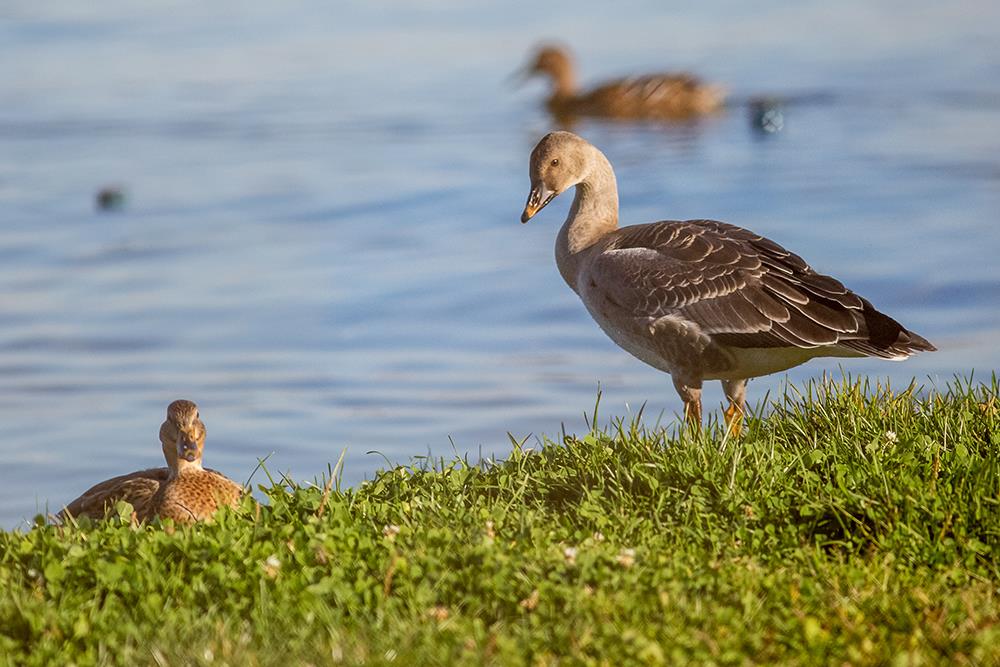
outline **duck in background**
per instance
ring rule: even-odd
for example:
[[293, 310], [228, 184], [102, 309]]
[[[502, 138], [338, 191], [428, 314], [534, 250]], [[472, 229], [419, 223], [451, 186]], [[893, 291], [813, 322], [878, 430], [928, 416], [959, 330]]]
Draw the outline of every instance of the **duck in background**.
[[640, 119], [674, 121], [690, 119], [720, 110], [725, 100], [725, 90], [720, 86], [706, 84], [690, 74], [680, 72], [636, 76], [608, 81], [588, 90], [579, 90], [574, 65], [568, 50], [551, 44], [538, 47], [528, 64], [520, 72], [524, 77], [547, 76], [551, 82], [551, 93], [545, 104], [551, 114], [562, 122], [569, 122], [578, 117], [598, 117], [626, 120]]

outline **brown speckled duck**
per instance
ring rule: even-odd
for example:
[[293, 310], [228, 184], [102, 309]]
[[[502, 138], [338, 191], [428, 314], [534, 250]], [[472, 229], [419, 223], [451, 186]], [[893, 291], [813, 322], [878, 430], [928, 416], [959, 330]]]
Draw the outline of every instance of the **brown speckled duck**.
[[618, 228], [618, 191], [613, 168], [603, 153], [579, 136], [568, 132], [553, 132], [542, 138], [531, 154], [529, 170], [531, 190], [520, 221], [526, 222], [558, 195], [575, 187], [574, 202], [556, 240], [556, 261], [561, 274], [608, 337], [640, 360], [671, 375], [690, 422], [700, 425], [702, 381], [720, 379], [730, 404], [725, 413], [727, 426], [738, 435], [742, 424], [747, 379], [786, 370], [815, 357], [873, 357], [901, 361], [920, 351], [933, 351], [935, 346], [882, 312], [834, 278], [815, 272], [804, 260], [774, 242], [741, 227], [710, 220], [664, 221]]
[[189, 523], [210, 518], [219, 509], [226, 506], [232, 507], [238, 504], [243, 492], [243, 487], [217, 472], [204, 469], [202, 463], [205, 434], [205, 428], [200, 418], [197, 406], [191, 401], [180, 400], [172, 402], [168, 409], [168, 418], [161, 428], [161, 441], [175, 443], [175, 466], [169, 478], [160, 486], [147, 505], [144, 518], [168, 518], [180, 523]]
[[143, 470], [109, 479], [92, 487], [66, 506], [60, 514], [60, 518], [85, 516], [95, 519], [103, 519], [119, 500], [132, 504], [138, 521], [156, 517], [171, 518], [179, 522], [188, 522], [207, 518], [223, 505], [235, 505], [242, 494], [242, 487], [215, 471], [203, 469], [201, 463], [206, 431], [195, 402], [177, 399], [168, 406], [166, 419], [160, 427], [161, 446], [168, 467]]
[[605, 82], [588, 91], [580, 91], [577, 86], [572, 59], [566, 50], [558, 46], [546, 45], [539, 48], [525, 70], [526, 75], [547, 75], [552, 81], [552, 92], [546, 103], [548, 109], [556, 118], [565, 121], [581, 115], [619, 119], [682, 120], [714, 112], [721, 108], [725, 95], [722, 87], [706, 84], [686, 73], [672, 73], [637, 76]]

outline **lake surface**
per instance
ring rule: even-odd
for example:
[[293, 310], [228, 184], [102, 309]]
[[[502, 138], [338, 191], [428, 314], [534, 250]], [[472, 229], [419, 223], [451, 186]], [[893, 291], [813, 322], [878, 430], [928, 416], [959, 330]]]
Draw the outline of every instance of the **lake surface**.
[[[737, 100], [762, 93], [792, 97], [780, 135], [755, 135], [743, 107], [701, 123], [676, 127], [588, 122], [574, 128], [607, 152], [618, 173], [623, 224], [698, 216], [727, 220], [769, 236], [845, 282], [941, 349], [905, 362], [822, 360], [750, 384], [750, 402], [831, 369], [941, 386], [957, 373], [985, 376], [1000, 367], [1000, 89], [999, 4], [992, 2], [728, 2], [670, 6], [660, 2], [586, 3], [369, 2], [201, 3], [6, 0], [0, 17], [0, 527], [14, 527], [109, 476], [160, 463], [157, 430], [171, 399], [196, 399], [208, 428], [206, 463], [243, 482], [263, 456], [271, 472], [311, 481], [346, 449], [345, 482], [356, 483], [386, 464], [424, 455], [505, 455], [515, 438], [582, 430], [601, 384], [603, 419], [638, 411], [670, 423], [681, 407], [668, 377], [627, 356], [601, 333], [555, 270], [552, 244], [572, 198], [562, 196], [525, 227], [517, 222], [527, 194], [527, 154], [552, 123], [543, 112], [541, 83], [515, 88], [504, 81], [539, 40], [556, 37], [574, 48], [585, 84], [618, 74], [685, 68], [728, 85]], [[98, 213], [93, 195], [107, 184], [121, 184], [129, 196], [121, 212]], [[715, 382], [706, 390], [706, 408], [723, 400]]]

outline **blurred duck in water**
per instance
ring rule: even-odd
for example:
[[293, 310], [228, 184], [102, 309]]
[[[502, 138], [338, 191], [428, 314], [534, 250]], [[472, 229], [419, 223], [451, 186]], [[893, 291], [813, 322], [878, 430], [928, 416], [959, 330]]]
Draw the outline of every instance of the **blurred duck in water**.
[[552, 115], [564, 123], [578, 117], [601, 117], [614, 119], [683, 120], [715, 112], [722, 107], [726, 95], [721, 87], [706, 84], [688, 73], [666, 73], [631, 77], [604, 82], [589, 90], [579, 90], [573, 62], [566, 49], [552, 45], [543, 45], [537, 50], [521, 73], [524, 77], [547, 76], [551, 82], [551, 93], [545, 104]]

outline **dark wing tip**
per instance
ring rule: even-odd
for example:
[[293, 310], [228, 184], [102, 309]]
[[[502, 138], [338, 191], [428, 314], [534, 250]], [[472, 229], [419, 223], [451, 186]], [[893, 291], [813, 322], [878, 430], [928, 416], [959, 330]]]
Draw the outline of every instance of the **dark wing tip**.
[[862, 316], [866, 325], [867, 337], [863, 339], [841, 341], [842, 345], [849, 347], [869, 356], [891, 359], [906, 358], [918, 352], [927, 352], [936, 351], [936, 347], [923, 337], [903, 327], [899, 322], [879, 311], [868, 300], [862, 299], [863, 307]]
[[896, 341], [892, 347], [906, 353], [925, 352], [932, 352], [938, 350], [935, 346], [923, 337], [909, 330], [902, 329]]

